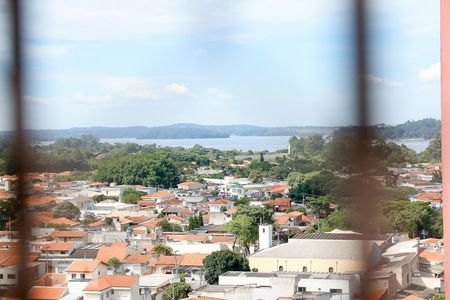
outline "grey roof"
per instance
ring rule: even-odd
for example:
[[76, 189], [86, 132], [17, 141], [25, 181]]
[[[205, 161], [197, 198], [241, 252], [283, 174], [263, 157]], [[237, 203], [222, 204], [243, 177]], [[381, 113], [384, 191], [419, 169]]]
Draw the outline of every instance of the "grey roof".
[[93, 202], [93, 201], [92, 197], [78, 196], [79, 197], [75, 197], [71, 199], [67, 200], [68, 201], [72, 203], [78, 203], [89, 202]]
[[98, 249], [76, 249], [73, 253], [68, 256], [68, 258], [73, 259], [84, 259], [82, 258], [90, 259], [94, 259], [97, 257]]
[[359, 240], [328, 240], [302, 239], [300, 240], [291, 240], [287, 243], [263, 250], [252, 255], [251, 257], [256, 257], [277, 258], [281, 259], [286, 258], [326, 259], [365, 259], [366, 257], [362, 250], [366, 247], [373, 249], [375, 244], [371, 242], [367, 242]]
[[360, 234], [354, 233], [309, 233], [311, 234], [305, 233], [300, 233], [295, 235], [290, 239], [304, 239], [327, 240], [379, 240], [383, 241], [387, 239], [387, 235], [372, 235], [368, 236]]

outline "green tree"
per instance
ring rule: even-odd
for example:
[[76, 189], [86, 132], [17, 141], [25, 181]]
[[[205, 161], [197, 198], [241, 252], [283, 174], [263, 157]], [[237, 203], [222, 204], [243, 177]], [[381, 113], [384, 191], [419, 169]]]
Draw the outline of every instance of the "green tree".
[[16, 205], [17, 201], [14, 199], [6, 199], [8, 200], [0, 201], [0, 228], [4, 228], [5, 224], [11, 220], [14, 220], [16, 217]]
[[110, 157], [100, 160], [97, 164], [97, 168], [96, 177], [98, 181], [114, 182], [118, 184], [126, 184], [135, 185], [137, 184], [149, 186], [150, 185], [155, 186], [159, 185], [165, 188], [175, 187], [180, 181], [180, 173], [178, 168], [173, 159], [169, 158], [167, 154], [151, 152], [145, 152], [137, 155], [117, 156]]
[[169, 223], [165, 218], [158, 223], [158, 226], [163, 230], [161, 231], [172, 232], [181, 232], [183, 231], [180, 225], [176, 224]]
[[245, 250], [245, 254], [249, 252], [249, 248], [251, 244], [255, 243], [258, 238], [258, 226], [251, 217], [242, 214], [236, 216], [233, 220], [225, 224], [225, 229], [229, 232], [235, 234], [237, 239], [238, 244]]
[[165, 300], [177, 300], [183, 298], [187, 298], [189, 293], [193, 290], [192, 289], [189, 284], [188, 284], [184, 282], [177, 282], [168, 286], [164, 291], [162, 295], [162, 299]]
[[439, 293], [434, 295], [433, 296], [432, 300], [445, 300], [445, 294], [443, 293]]
[[194, 217], [193, 215], [194, 223], [194, 228], [198, 228], [200, 225], [200, 223], [199, 216], [195, 215]]
[[195, 225], [194, 217], [192, 216], [190, 216], [188, 220], [188, 230], [192, 230], [196, 228]]
[[297, 185], [292, 188], [289, 195], [294, 201], [298, 202], [302, 202], [306, 196], [314, 196], [314, 197], [330, 195], [339, 181], [339, 179], [330, 172], [326, 171], [323, 171], [306, 178]]
[[95, 195], [93, 196], [93, 200], [96, 204], [97, 203], [101, 202], [107, 199], [105, 195], [101, 194], [99, 195]]
[[82, 223], [86, 225], [92, 223], [96, 221], [95, 215], [94, 215], [90, 213], [89, 213], [85, 215], [83, 220]]
[[340, 209], [342, 210], [332, 212], [327, 218], [319, 220], [318, 231], [321, 232], [328, 232], [334, 230], [334, 229], [347, 230], [355, 229], [355, 224], [353, 223], [355, 219], [351, 217], [351, 212], [346, 209]]
[[172, 255], [173, 253], [173, 249], [169, 246], [164, 244], [160, 244], [153, 247], [152, 251], [157, 255], [159, 256], [162, 255]]
[[307, 199], [306, 206], [310, 209], [317, 215], [324, 213], [325, 215], [329, 215], [333, 210], [332, 208], [331, 210], [331, 203], [332, 201], [330, 197], [322, 196], [317, 198], [309, 197]]
[[137, 190], [130, 188], [129, 188], [125, 190], [122, 197], [123, 202], [132, 204], [136, 204], [140, 199], [141, 197], [145, 195], [145, 193], [137, 191]]
[[273, 224], [274, 222], [273, 218], [272, 217], [274, 213], [273, 210], [266, 207], [255, 206], [245, 205], [241, 205], [237, 207], [237, 212], [234, 216], [235, 218], [240, 215], [244, 215], [250, 217], [253, 223], [258, 224], [256, 225], [263, 224]]
[[412, 234], [410, 235], [417, 236], [423, 230], [430, 232], [432, 223], [433, 211], [428, 203], [404, 201], [405, 200], [399, 200], [397, 201], [383, 201], [379, 204], [380, 208], [380, 214], [385, 217], [387, 223], [383, 225], [388, 228], [386, 229], [408, 232]]
[[442, 153], [441, 146], [441, 135], [440, 133], [436, 133], [433, 139], [430, 143], [428, 147], [424, 151], [420, 153], [420, 157], [423, 162], [440, 162], [441, 160], [441, 151]]
[[81, 213], [79, 209], [73, 204], [71, 202], [65, 201], [66, 202], [59, 203], [55, 208], [53, 211], [53, 214], [52, 214], [54, 218], [64, 217], [68, 219], [77, 219], [80, 215]]
[[120, 260], [116, 257], [114, 257], [110, 258], [106, 263], [109, 267], [110, 266], [114, 268], [114, 271], [118, 271], [117, 270], [121, 264]]
[[229, 249], [225, 250], [216, 251], [207, 256], [203, 261], [205, 272], [205, 277], [206, 281], [210, 284], [217, 284], [219, 276], [228, 271], [249, 271], [249, 264], [247, 259], [241, 255], [233, 252]]
[[433, 171], [432, 181], [434, 182], [441, 183], [442, 183], [442, 171], [440, 170], [437, 170]]
[[283, 194], [281, 193], [272, 193], [270, 198], [272, 199], [281, 198], [283, 197]]
[[244, 205], [248, 205], [250, 203], [251, 199], [251, 198], [246, 197], [242, 197], [242, 198], [235, 200], [234, 204], [235, 206]]
[[436, 238], [443, 238], [443, 217], [442, 210], [433, 210], [433, 213], [430, 228], [429, 236]]

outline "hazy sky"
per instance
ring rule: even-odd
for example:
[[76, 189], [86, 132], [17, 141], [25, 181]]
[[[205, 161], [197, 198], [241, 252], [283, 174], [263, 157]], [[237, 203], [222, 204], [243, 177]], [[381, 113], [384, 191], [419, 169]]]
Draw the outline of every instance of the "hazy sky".
[[[78, 126], [119, 126], [142, 125], [153, 126], [184, 122], [207, 124], [235, 124], [242, 123], [271, 126], [300, 125], [341, 125], [353, 123], [351, 75], [353, 69], [351, 1], [335, 0], [160, 0], [27, 0], [26, 5], [26, 50], [28, 87], [26, 93], [29, 110], [29, 128], [64, 128]], [[372, 68], [367, 77], [374, 91], [375, 112], [374, 121], [392, 124], [427, 117], [440, 118], [439, 79], [439, 0], [373, 0], [371, 7], [371, 38]], [[0, 47], [1, 80], [5, 77], [8, 50]], [[4, 102], [0, 103], [0, 130], [8, 127]], [[6, 88], [3, 82], [0, 96], [5, 99]], [[4, 22], [5, 13], [0, 18]]]

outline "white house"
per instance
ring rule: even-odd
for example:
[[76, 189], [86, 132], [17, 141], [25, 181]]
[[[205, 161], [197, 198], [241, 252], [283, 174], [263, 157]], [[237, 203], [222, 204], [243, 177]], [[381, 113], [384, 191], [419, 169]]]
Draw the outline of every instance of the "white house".
[[217, 199], [219, 200], [212, 201], [208, 203], [209, 208], [209, 212], [222, 212], [232, 208], [233, 206], [234, 208], [234, 203], [232, 200], [226, 199]]
[[96, 279], [90, 282], [83, 291], [83, 299], [88, 300], [102, 300], [106, 299], [111, 300], [136, 300], [143, 299], [139, 292], [139, 285], [138, 276], [114, 275], [109, 276], [104, 276]]
[[106, 275], [107, 273], [108, 266], [104, 263], [98, 260], [76, 260], [67, 268], [66, 272], [67, 282], [72, 281], [81, 281], [85, 280], [87, 281], [94, 280], [98, 278]]

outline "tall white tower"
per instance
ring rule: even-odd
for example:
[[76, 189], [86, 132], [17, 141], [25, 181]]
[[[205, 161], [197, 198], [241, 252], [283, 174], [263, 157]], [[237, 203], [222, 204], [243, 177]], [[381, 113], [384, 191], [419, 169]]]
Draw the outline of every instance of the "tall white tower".
[[268, 248], [272, 247], [272, 242], [273, 230], [272, 225], [259, 225], [259, 250], [267, 249]]

